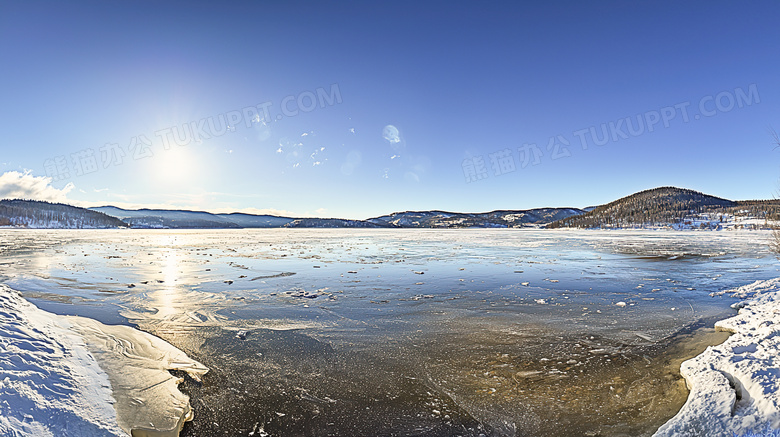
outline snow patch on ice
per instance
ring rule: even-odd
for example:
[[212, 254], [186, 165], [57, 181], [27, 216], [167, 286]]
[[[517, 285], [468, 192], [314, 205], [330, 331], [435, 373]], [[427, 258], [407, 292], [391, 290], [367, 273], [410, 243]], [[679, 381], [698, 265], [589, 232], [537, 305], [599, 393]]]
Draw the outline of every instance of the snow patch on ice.
[[89, 352], [83, 338], [72, 331], [69, 321], [38, 309], [6, 286], [0, 285], [0, 436], [127, 436], [118, 424], [108, 377]]
[[655, 436], [737, 435], [765, 431], [768, 426], [774, 429], [780, 428], [780, 292], [780, 278], [758, 282], [726, 292], [751, 299], [736, 306], [740, 310], [736, 316], [715, 323], [716, 329], [733, 333], [723, 344], [709, 347], [700, 355], [681, 364], [681, 372], [690, 390], [688, 400], [679, 413], [656, 432]]
[[184, 422], [193, 418], [188, 397], [178, 391], [177, 384], [182, 381], [167, 372], [174, 369], [186, 372], [197, 381], [208, 369], [165, 341], [146, 333], [127, 326], [110, 326], [84, 317], [60, 316], [42, 311], [22, 298], [18, 293], [4, 285], [0, 285], [0, 435], [27, 436], [178, 436]]

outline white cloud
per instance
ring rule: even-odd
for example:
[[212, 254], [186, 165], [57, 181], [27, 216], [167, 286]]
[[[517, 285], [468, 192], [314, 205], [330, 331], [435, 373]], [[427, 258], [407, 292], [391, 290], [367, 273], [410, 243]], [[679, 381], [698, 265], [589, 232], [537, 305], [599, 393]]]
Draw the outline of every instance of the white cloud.
[[72, 183], [68, 183], [64, 188], [58, 189], [52, 186], [52, 177], [33, 176], [30, 171], [21, 172], [15, 171], [10, 171], [0, 175], [0, 199], [28, 199], [70, 204], [71, 205], [86, 208], [110, 205], [125, 209], [139, 209], [144, 208], [157, 209], [207, 211], [214, 213], [231, 213], [235, 212], [260, 215], [271, 215], [287, 217], [306, 217], [321, 216], [326, 210], [322, 208], [315, 211], [307, 211], [303, 213], [271, 208], [232, 208], [228, 207], [208, 208], [206, 198], [211, 195], [228, 195], [224, 193], [205, 193], [198, 195], [190, 195], [170, 196], [162, 202], [154, 203], [140, 203], [136, 201], [136, 196], [113, 193], [106, 188], [92, 190], [96, 192], [104, 192], [112, 200], [89, 201], [70, 199], [66, 196], [76, 188]]
[[67, 198], [67, 194], [74, 189], [73, 183], [69, 183], [61, 189], [57, 189], [51, 185], [52, 178], [33, 176], [29, 170], [23, 173], [16, 171], [10, 171], [0, 175], [0, 199], [27, 199], [65, 203], [70, 202]]

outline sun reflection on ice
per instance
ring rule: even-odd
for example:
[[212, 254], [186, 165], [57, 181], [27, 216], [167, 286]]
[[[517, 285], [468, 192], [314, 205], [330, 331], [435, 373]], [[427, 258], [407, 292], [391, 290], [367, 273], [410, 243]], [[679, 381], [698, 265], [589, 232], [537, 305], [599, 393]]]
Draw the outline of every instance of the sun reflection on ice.
[[158, 317], [165, 319], [182, 312], [180, 303], [181, 294], [180, 285], [178, 284], [181, 272], [180, 267], [181, 258], [176, 249], [167, 249], [161, 255], [162, 267], [161, 271], [163, 278], [159, 289], [152, 294], [153, 302], [158, 311], [157, 313]]
[[201, 289], [205, 279], [198, 273], [199, 262], [196, 255], [189, 251], [188, 235], [159, 235], [153, 245], [156, 250], [147, 253], [150, 279], [148, 283], [150, 288], [143, 298], [135, 302], [137, 309], [123, 312], [124, 316], [143, 329], [153, 330], [159, 333], [180, 334], [191, 330], [196, 326], [211, 325], [224, 318], [215, 313], [215, 309], [220, 307], [219, 303], [224, 305], [225, 297]]

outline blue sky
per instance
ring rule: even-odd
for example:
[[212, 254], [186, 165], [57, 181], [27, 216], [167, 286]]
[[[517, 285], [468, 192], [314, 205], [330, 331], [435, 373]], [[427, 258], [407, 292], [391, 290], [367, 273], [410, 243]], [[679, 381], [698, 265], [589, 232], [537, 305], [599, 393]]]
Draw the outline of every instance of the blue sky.
[[775, 54], [780, 43], [780, 4], [769, 2], [491, 2], [184, 2], [161, 5], [154, 2], [81, 2], [76, 5], [33, 1], [0, 3], [0, 69], [2, 142], [0, 193], [62, 200], [81, 205], [142, 206], [363, 218], [404, 210], [439, 209], [472, 212], [552, 206], [586, 207], [656, 186], [677, 185], [732, 199], [770, 198], [778, 194], [780, 152], [773, 149], [770, 128], [780, 129], [780, 59]]

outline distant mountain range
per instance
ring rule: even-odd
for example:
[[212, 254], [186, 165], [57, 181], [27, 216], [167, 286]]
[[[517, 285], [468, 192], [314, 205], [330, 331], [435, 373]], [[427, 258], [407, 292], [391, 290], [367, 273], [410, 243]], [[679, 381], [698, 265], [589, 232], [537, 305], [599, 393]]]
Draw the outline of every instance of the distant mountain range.
[[256, 215], [236, 213], [228, 214], [214, 214], [200, 211], [151, 209], [129, 210], [119, 208], [112, 206], [90, 208], [90, 209], [118, 218], [134, 228], [188, 228], [192, 229], [205, 228], [259, 228], [282, 227], [295, 219], [266, 215]]
[[662, 187], [636, 193], [601, 206], [583, 208], [541, 208], [526, 210], [500, 210], [483, 213], [466, 213], [439, 211], [412, 211], [398, 212], [365, 220], [330, 218], [297, 218], [237, 213], [215, 214], [199, 211], [147, 209], [129, 210], [108, 206], [84, 209], [66, 205], [24, 200], [0, 200], [0, 226], [12, 226], [36, 228], [109, 228], [116, 227], [174, 229], [267, 228], [482, 228], [537, 227], [560, 228], [566, 227], [585, 228], [603, 228], [669, 226], [679, 228], [696, 225], [703, 227], [702, 215], [706, 216], [707, 227], [714, 228], [726, 218], [740, 215], [761, 220], [780, 220], [780, 200], [731, 201], [691, 190], [672, 187]]
[[298, 228], [302, 227], [313, 228], [452, 228], [475, 227], [517, 227], [525, 225], [540, 225], [585, 212], [575, 208], [544, 208], [528, 210], [516, 210], [496, 211], [485, 213], [461, 213], [438, 211], [397, 212], [389, 215], [363, 220], [328, 218], [292, 218], [267, 215], [234, 214], [216, 214], [196, 211], [143, 209], [139, 210], [127, 210], [109, 206], [92, 208], [90, 209], [121, 219], [132, 228], [268, 228], [283, 227]]

